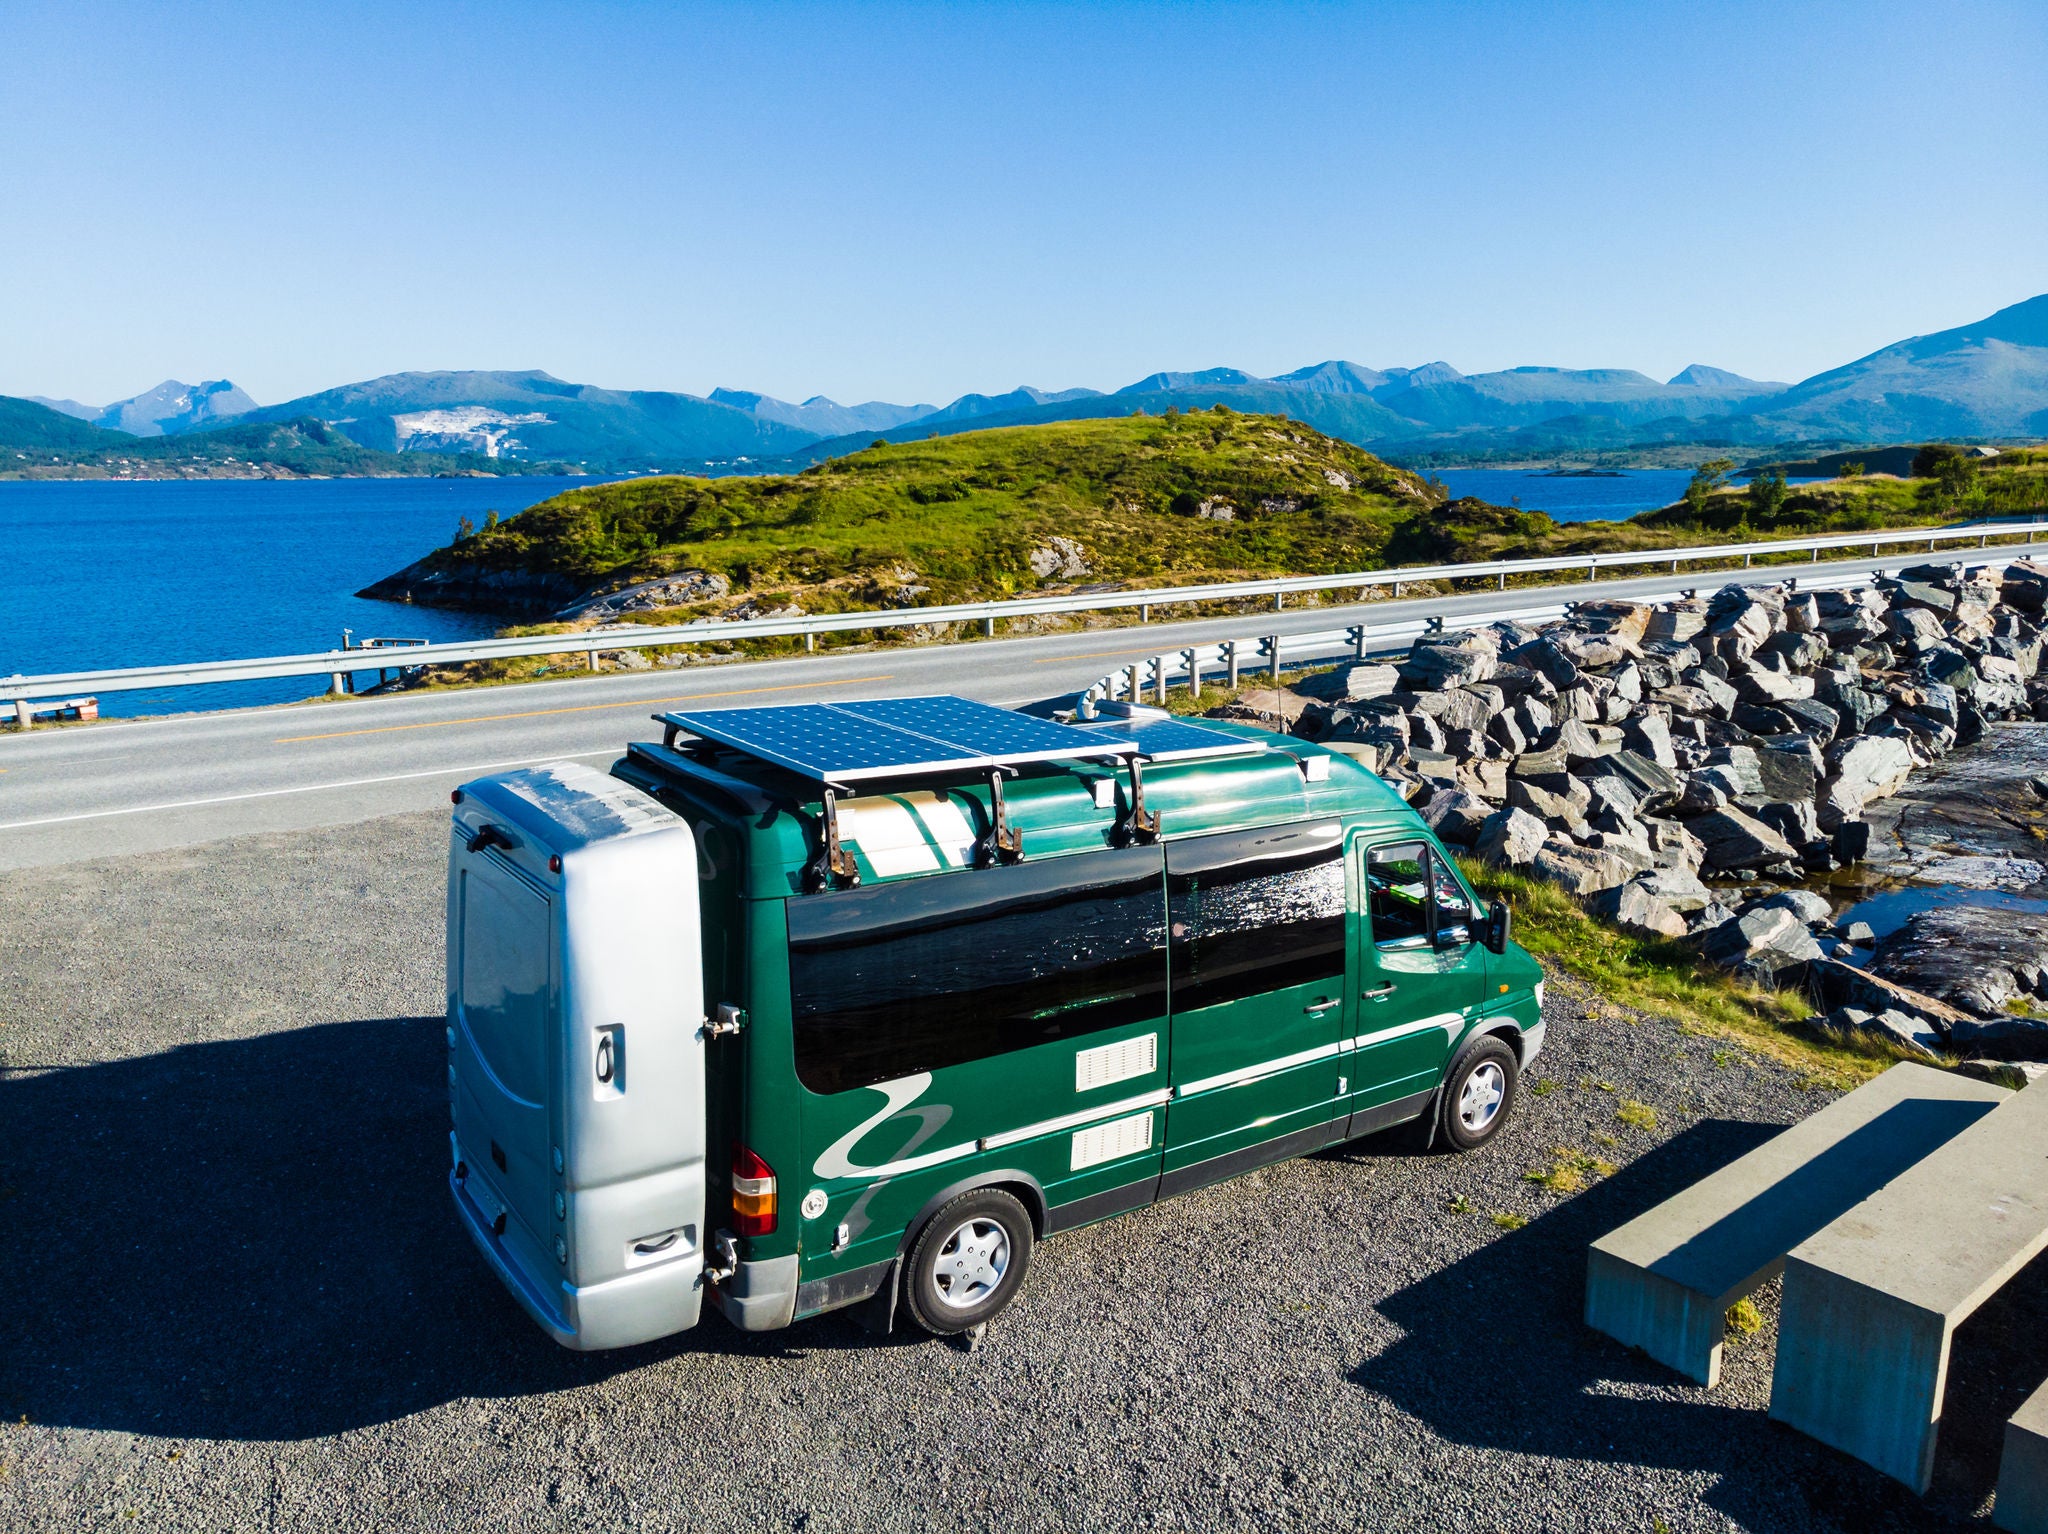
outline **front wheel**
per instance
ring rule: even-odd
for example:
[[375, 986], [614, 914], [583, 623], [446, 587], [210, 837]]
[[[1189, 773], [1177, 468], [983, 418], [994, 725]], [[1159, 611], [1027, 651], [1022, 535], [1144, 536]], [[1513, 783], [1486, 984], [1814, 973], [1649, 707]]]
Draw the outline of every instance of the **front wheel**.
[[911, 1249], [905, 1280], [905, 1299], [915, 1319], [926, 1331], [939, 1335], [959, 1334], [985, 1322], [1008, 1303], [1023, 1280], [1031, 1255], [1034, 1228], [1027, 1212], [1017, 1199], [995, 1188], [964, 1193], [941, 1208], [926, 1225]]
[[1459, 1056], [1445, 1082], [1439, 1112], [1439, 1130], [1454, 1150], [1462, 1152], [1481, 1147], [1501, 1132], [1511, 1117], [1518, 1090], [1518, 1065], [1513, 1051], [1497, 1037], [1488, 1036]]

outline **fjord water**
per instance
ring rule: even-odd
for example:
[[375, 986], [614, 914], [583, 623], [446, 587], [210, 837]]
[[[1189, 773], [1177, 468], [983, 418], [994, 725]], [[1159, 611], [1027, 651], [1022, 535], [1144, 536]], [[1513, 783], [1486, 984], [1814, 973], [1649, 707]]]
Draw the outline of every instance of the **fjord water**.
[[1522, 510], [1544, 512], [1559, 522], [1624, 519], [1643, 511], [1661, 508], [1679, 500], [1692, 474], [1688, 469], [1626, 470], [1614, 474], [1580, 475], [1537, 470], [1495, 469], [1454, 469], [1436, 473], [1454, 497], [1474, 496], [1497, 505], [1518, 505]]
[[[343, 479], [304, 481], [0, 481], [0, 676], [310, 652], [337, 647], [346, 627], [358, 641], [371, 636], [453, 640], [492, 633], [504, 619], [360, 599], [353, 593], [449, 541], [463, 515], [480, 524], [491, 509], [505, 516], [590, 479], [510, 476], [490, 479]], [[290, 701], [322, 693], [326, 679], [307, 677], [156, 691], [100, 694], [104, 714], [146, 714]]]

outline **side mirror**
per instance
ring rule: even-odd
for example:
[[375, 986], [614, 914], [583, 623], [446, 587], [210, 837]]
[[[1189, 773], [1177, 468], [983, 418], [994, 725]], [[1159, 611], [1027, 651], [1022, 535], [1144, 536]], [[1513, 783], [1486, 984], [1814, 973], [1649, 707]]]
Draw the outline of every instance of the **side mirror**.
[[1502, 900], [1496, 899], [1489, 907], [1482, 940], [1485, 948], [1496, 955], [1504, 954], [1510, 938], [1511, 922], [1510, 907]]

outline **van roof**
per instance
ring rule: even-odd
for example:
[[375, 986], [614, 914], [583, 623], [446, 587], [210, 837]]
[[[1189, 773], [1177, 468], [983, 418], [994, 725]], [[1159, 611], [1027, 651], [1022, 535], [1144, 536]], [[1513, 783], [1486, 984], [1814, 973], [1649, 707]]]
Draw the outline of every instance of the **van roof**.
[[[1349, 757], [1301, 739], [1232, 722], [1203, 719], [1197, 723], [1228, 743], [1210, 755], [1138, 752], [1145, 809], [1160, 816], [1160, 840], [1326, 816], [1387, 818], [1419, 828], [1419, 819], [1387, 784]], [[672, 801], [679, 795], [717, 816], [746, 841], [746, 894], [764, 898], [805, 891], [804, 871], [820, 848], [826, 788], [817, 779], [708, 737], [680, 744], [672, 733], [668, 744], [634, 744], [612, 771]], [[863, 884], [917, 877], [974, 866], [974, 842], [987, 830], [991, 816], [990, 770], [935, 767], [834, 797], [841, 845], [854, 854]], [[1130, 808], [1132, 770], [1115, 757], [1036, 760], [1005, 769], [1002, 796], [1008, 821], [1021, 835], [1025, 860], [1104, 849]]]

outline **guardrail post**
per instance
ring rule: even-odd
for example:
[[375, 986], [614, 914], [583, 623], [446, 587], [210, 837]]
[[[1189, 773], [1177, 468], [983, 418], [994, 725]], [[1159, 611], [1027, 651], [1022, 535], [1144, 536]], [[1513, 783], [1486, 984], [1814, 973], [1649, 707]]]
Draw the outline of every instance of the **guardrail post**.
[[344, 695], [346, 691], [345, 682], [345, 674], [339, 670], [330, 674], [330, 694], [337, 696]]
[[984, 619], [984, 637], [991, 638], [995, 637], [996, 629], [996, 620], [992, 615]]
[[1136, 705], [1143, 701], [1142, 664], [1134, 662], [1127, 668], [1128, 686], [1128, 701]]
[[1354, 655], [1357, 660], [1362, 661], [1366, 658], [1367, 631], [1364, 624], [1352, 625], [1346, 630], [1347, 638], [1353, 645]]
[[593, 673], [601, 671], [601, 663], [597, 649], [592, 649], [587, 652], [587, 669]]
[[1276, 591], [1274, 594], [1274, 608], [1275, 612], [1284, 610], [1284, 593]]
[[1227, 669], [1227, 686], [1233, 692], [1240, 686], [1238, 645], [1236, 640], [1223, 641], [1224, 658]]
[[1270, 669], [1272, 686], [1276, 689], [1281, 685], [1281, 635], [1272, 635], [1267, 642], [1270, 647], [1271, 664]]
[[1752, 555], [1749, 553], [1745, 553], [1744, 560], [1744, 567], [1749, 568], [1752, 564]]
[[1679, 564], [1679, 560], [1675, 558], [1670, 563], [1670, 572], [1674, 574], [1678, 573]]
[[1140, 604], [1140, 618], [1141, 624], [1150, 622], [1150, 603]]
[[1169, 670], [1168, 657], [1162, 654], [1155, 657], [1153, 661], [1157, 703], [1163, 706], [1167, 701]]
[[1506, 591], [1507, 573], [1503, 571], [1498, 574], [1497, 590]]
[[1187, 671], [1190, 699], [1199, 699], [1201, 695], [1201, 683], [1199, 659], [1199, 651], [1197, 647], [1189, 647], [1182, 652]]
[[1820, 550], [1816, 547], [1812, 552], [1812, 557], [1810, 562], [1817, 563], [1820, 561]]
[[18, 699], [13, 704], [16, 728], [25, 731], [33, 728], [33, 708], [29, 699]]

